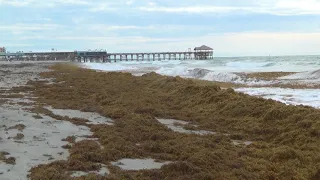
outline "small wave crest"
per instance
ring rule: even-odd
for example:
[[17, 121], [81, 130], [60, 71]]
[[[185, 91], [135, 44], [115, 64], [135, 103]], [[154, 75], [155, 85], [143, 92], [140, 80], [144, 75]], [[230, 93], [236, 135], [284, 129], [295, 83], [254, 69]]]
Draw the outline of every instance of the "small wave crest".
[[181, 76], [186, 77], [190, 76], [189, 69], [190, 71], [190, 68], [183, 66], [177, 66], [175, 67], [162, 67], [155, 71], [157, 73], [162, 75], [173, 76]]
[[276, 63], [268, 63], [262, 66], [263, 67], [271, 67], [276, 65]]
[[282, 77], [279, 79], [288, 80], [320, 80], [320, 69], [317, 69], [319, 70], [304, 72], [298, 73], [291, 75]]
[[243, 78], [233, 73], [229, 72], [218, 72], [200, 68], [195, 68], [193, 69], [185, 67], [176, 67], [172, 68], [161, 68], [155, 72], [163, 75], [174, 76], [179, 76], [198, 79], [211, 81], [226, 82], [241, 83], [245, 81]]
[[251, 69], [265, 67], [270, 67], [276, 65], [276, 63], [274, 62], [249, 62], [243, 61], [239, 61], [237, 62], [230, 62], [226, 63], [226, 66], [229, 67], [237, 68], [242, 69]]
[[205, 69], [200, 68], [196, 68], [192, 70], [189, 70], [190, 75], [194, 77], [195, 78], [201, 78], [205, 77], [208, 73], [212, 72], [212, 71]]
[[134, 70], [138, 68], [135, 67], [127, 66], [119, 64], [113, 63], [115, 64], [98, 63], [84, 63], [82, 66], [82, 67], [95, 70], [108, 71], [119, 71], [130, 70]]
[[207, 73], [203, 78], [200, 79], [211, 81], [226, 82], [240, 83], [244, 82], [244, 79], [243, 79], [239, 76], [235, 74], [226, 72], [211, 72]]

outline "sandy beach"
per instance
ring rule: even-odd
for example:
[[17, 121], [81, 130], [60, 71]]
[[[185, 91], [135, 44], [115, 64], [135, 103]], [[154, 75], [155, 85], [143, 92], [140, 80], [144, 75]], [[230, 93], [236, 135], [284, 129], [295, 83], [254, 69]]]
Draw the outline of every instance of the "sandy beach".
[[182, 0], [121, 0], [115, 1], [93, 0], [0, 0], [0, 180], [320, 180], [320, 0]]
[[319, 110], [305, 106], [295, 106], [238, 93], [229, 88], [222, 88], [212, 83], [206, 83], [178, 77], [168, 77], [150, 73], [139, 76], [118, 72], [105, 72], [83, 69], [73, 64], [31, 63], [0, 64], [1, 79], [0, 164], [0, 178], [5, 180], [26, 179], [38, 180], [47, 179], [124, 179], [281, 179], [285, 178], [302, 179], [319, 179], [319, 173]]
[[[16, 63], [4, 63], [0, 64], [1, 72], [1, 82], [0, 86], [1, 96], [1, 105], [0, 110], [1, 114], [0, 129], [0, 150], [1, 154], [0, 163], [0, 178], [6, 180], [19, 179], [26, 179], [31, 168], [41, 164], [47, 164], [59, 160], [66, 160], [69, 155], [68, 150], [62, 147], [68, 144], [65, 139], [68, 137], [78, 137], [74, 140], [80, 141], [85, 139], [92, 134], [89, 128], [84, 126], [78, 126], [66, 121], [60, 121], [42, 114], [34, 113], [30, 110], [36, 106], [36, 97], [34, 97], [30, 89], [23, 92], [17, 92], [20, 91], [11, 89], [27, 86], [28, 81], [45, 81], [50, 84], [52, 79], [41, 78], [38, 73], [50, 71], [47, 68], [55, 63], [46, 62], [30, 63], [14, 62]], [[101, 119], [106, 119], [91, 113], [84, 113], [80, 114], [76, 111], [70, 111], [69, 116], [77, 116], [81, 118], [94, 118], [93, 122], [97, 122]], [[60, 110], [55, 110], [48, 108], [57, 114], [61, 113]]]

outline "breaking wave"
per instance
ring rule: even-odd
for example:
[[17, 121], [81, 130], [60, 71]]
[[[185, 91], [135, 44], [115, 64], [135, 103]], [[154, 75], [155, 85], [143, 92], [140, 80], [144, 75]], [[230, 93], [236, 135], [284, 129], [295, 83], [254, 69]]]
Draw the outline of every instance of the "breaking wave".
[[320, 80], [320, 69], [317, 69], [319, 70], [304, 72], [298, 73], [291, 75], [280, 78], [280, 79], [287, 80]]
[[155, 72], [162, 75], [173, 76], [179, 76], [187, 78], [191, 78], [210, 81], [225, 82], [238, 83], [243, 84], [243, 83], [252, 85], [255, 84], [266, 84], [266, 82], [265, 81], [261, 81], [254, 79], [249, 79], [245, 77], [237, 75], [237, 74], [231, 72], [227, 72], [215, 71], [199, 68], [192, 68], [182, 67], [168, 68], [162, 67]]
[[272, 62], [245, 62], [247, 61], [241, 62], [242, 61], [238, 62], [230, 62], [226, 63], [227, 68], [228, 67], [231, 67], [243, 69], [253, 69], [263, 67], [271, 67], [276, 65], [276, 63]]
[[261, 67], [272, 67], [278, 65], [275, 63], [266, 63], [266, 64]]
[[[125, 61], [113, 63], [85, 63], [84, 67], [91, 69], [106, 71], [114, 71], [129, 72], [135, 75], [140, 75], [151, 72], [155, 72], [162, 75], [171, 76], [179, 76], [187, 78], [192, 78], [211, 81], [227, 82], [240, 84], [253, 85], [268, 85], [278, 83], [291, 83], [293, 82], [319, 84], [320, 82], [320, 56], [296, 56], [298, 57], [290, 56], [284, 56], [282, 57], [239, 57], [217, 58], [213, 60], [204, 60], [200, 61], [188, 60], [184, 61], [178, 60], [148, 61]], [[295, 74], [273, 80], [264, 80], [257, 78], [249, 78], [244, 74], [253, 72], [297, 72]]]

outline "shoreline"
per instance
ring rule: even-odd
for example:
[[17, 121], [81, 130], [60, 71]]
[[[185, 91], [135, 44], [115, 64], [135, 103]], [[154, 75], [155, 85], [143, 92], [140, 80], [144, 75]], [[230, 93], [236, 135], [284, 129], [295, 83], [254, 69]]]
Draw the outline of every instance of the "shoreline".
[[[41, 72], [41, 77], [31, 78], [27, 86], [13, 87], [9, 95], [7, 90], [1, 91], [1, 99], [16, 97], [16, 102], [10, 103], [22, 105], [18, 109], [24, 111], [25, 106], [29, 106], [26, 113], [31, 113], [24, 119], [36, 122], [54, 122], [59, 123], [61, 128], [68, 124], [68, 128], [64, 128], [66, 133], [51, 133], [56, 140], [55, 149], [66, 152], [61, 162], [57, 157], [42, 156], [48, 159], [53, 158], [45, 164], [31, 169], [30, 178], [35, 180], [45, 177], [60, 179], [81, 179], [81, 176], [86, 177], [106, 179], [117, 179], [124, 177], [135, 179], [147, 178], [162, 179], [166, 177], [173, 179], [186, 177], [202, 179], [207, 178], [219, 179], [246, 178], [252, 179], [281, 178], [317, 178], [320, 170], [316, 169], [319, 157], [320, 145], [318, 140], [320, 132], [318, 115], [320, 110], [302, 106], [288, 106], [281, 103], [238, 93], [231, 89], [224, 89], [211, 83], [197, 81], [175, 77], [168, 77], [150, 73], [140, 77], [136, 77], [128, 73], [113, 72], [109, 73], [83, 69], [67, 64], [56, 64], [51, 71]], [[27, 127], [21, 132], [24, 136], [21, 141], [28, 141], [28, 130], [35, 125], [22, 121]], [[143, 160], [155, 169], [140, 170], [137, 166]], [[6, 158], [20, 155], [9, 152]], [[15, 135], [20, 132], [14, 130], [10, 134]], [[292, 161], [299, 161], [300, 165], [296, 166]], [[126, 172], [123, 168], [128, 166], [131, 170]], [[21, 100], [26, 97], [34, 102]], [[157, 118], [161, 118], [166, 124], [162, 124]], [[97, 113], [100, 117], [85, 112]], [[69, 111], [69, 109], [78, 110], [82, 112]], [[127, 163], [135, 162], [130, 167]], [[7, 125], [8, 130], [13, 126]], [[18, 165], [19, 158], [15, 157]], [[31, 142], [35, 141], [31, 135]], [[62, 131], [58, 129], [50, 131]]]

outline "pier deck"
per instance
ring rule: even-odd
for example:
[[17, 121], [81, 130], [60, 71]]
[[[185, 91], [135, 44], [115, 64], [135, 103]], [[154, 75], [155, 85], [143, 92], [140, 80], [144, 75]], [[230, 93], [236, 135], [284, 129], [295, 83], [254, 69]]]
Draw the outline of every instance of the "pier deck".
[[194, 52], [156, 52], [152, 53], [108, 53], [105, 62], [109, 62], [126, 61], [151, 61], [170, 60], [182, 60], [193, 59], [196, 57], [195, 56]]
[[80, 62], [106, 62], [129, 61], [150, 61], [173, 60], [198, 60], [213, 59], [213, 49], [209, 47], [205, 46], [197, 47], [192, 52], [191, 50], [183, 52], [159, 52], [127, 53], [109, 53], [106, 51], [85, 51], [63, 52], [31, 52], [25, 53], [21, 52], [15, 53], [6, 53], [4, 56], [6, 60], [14, 60], [33, 61], [60, 60], [64, 60]]

